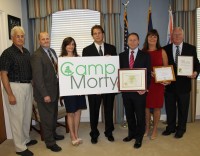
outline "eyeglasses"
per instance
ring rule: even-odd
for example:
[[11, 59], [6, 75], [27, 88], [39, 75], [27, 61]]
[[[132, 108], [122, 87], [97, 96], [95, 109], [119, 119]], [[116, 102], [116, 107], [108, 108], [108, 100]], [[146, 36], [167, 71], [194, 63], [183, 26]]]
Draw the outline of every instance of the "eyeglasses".
[[14, 37], [18, 39], [22, 38], [23, 39], [24, 39], [24, 35], [15, 35]]
[[173, 34], [173, 36], [178, 37], [182, 36], [182, 34], [180, 33], [178, 34]]

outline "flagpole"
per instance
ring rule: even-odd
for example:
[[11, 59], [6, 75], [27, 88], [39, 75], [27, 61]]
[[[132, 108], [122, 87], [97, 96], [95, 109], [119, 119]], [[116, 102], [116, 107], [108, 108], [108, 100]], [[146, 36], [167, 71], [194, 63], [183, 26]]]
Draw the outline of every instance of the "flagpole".
[[125, 3], [121, 3], [124, 5], [125, 12], [127, 9], [127, 7], [129, 3], [129, 0]]
[[129, 0], [125, 3], [121, 3], [124, 5], [124, 50], [127, 50], [128, 48], [127, 42], [128, 30], [128, 25], [127, 12], [127, 7], [129, 3]]
[[171, 11], [171, 0], [169, 0], [169, 11]]
[[[129, 3], [129, 0], [127, 0], [126, 3], [122, 3], [124, 6], [124, 50], [127, 50], [128, 48], [127, 42], [128, 32], [128, 26], [127, 11], [127, 7]], [[128, 126], [127, 121], [123, 118], [125, 118], [125, 110], [123, 106], [123, 110], [122, 121], [121, 125], [123, 128], [127, 128]]]
[[149, 5], [148, 12], [147, 23], [148, 21], [147, 28], [147, 32], [148, 32], [153, 29], [152, 18], [152, 14], [151, 1], [149, 0]]

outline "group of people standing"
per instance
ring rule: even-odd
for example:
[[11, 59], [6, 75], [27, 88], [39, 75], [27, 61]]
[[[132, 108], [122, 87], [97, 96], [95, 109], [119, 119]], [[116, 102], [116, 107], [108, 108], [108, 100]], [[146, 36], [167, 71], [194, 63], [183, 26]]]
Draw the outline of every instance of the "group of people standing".
[[[150, 121], [151, 111], [153, 111], [153, 129], [149, 139], [153, 140], [157, 138], [157, 132], [158, 122], [160, 118], [161, 110], [165, 101], [166, 114], [167, 116], [167, 125], [166, 130], [161, 134], [165, 136], [175, 133], [174, 138], [182, 138], [186, 130], [186, 126], [188, 114], [190, 99], [191, 83], [191, 79], [197, 78], [199, 74], [200, 70], [200, 66], [199, 61], [197, 57], [196, 47], [187, 43], [183, 42], [184, 36], [183, 29], [179, 27], [174, 27], [172, 35], [172, 44], [167, 45], [161, 49], [159, 38], [158, 30], [153, 29], [147, 33], [142, 51], [138, 50], [139, 40], [139, 36], [135, 33], [129, 34], [128, 38], [128, 42], [129, 50], [119, 54], [120, 58], [120, 68], [132, 68], [129, 63], [131, 62], [131, 55], [132, 51], [134, 55], [134, 63], [133, 68], [147, 68], [147, 86], [148, 90], [145, 92], [126, 92], [122, 93], [128, 125], [128, 136], [122, 141], [131, 141], [132, 139], [136, 139], [134, 146], [136, 148], [140, 148], [142, 144], [142, 139], [150, 134]], [[166, 66], [168, 65], [172, 65], [175, 72], [176, 81], [169, 82], [155, 83], [155, 74], [153, 71], [153, 67], [158, 66]], [[184, 76], [177, 76], [177, 48], [179, 48], [179, 55], [186, 56], [193, 56], [193, 71], [192, 75]], [[176, 120], [177, 113], [179, 118]]]
[[[162, 48], [160, 44], [158, 31], [154, 29], [147, 33], [142, 51], [139, 48], [139, 35], [133, 32], [128, 35], [127, 43], [130, 48], [119, 54], [120, 68], [146, 68], [147, 72], [147, 91], [126, 92], [122, 92], [123, 101], [128, 125], [128, 135], [122, 141], [128, 142], [135, 138], [134, 148], [141, 148], [143, 137], [150, 135], [150, 140], [156, 139], [157, 135], [157, 129], [163, 104], [165, 100], [167, 119], [167, 125], [166, 130], [161, 134], [168, 135], [175, 132], [175, 138], [182, 138], [186, 130], [186, 125], [189, 105], [191, 86], [191, 79], [197, 77], [200, 71], [200, 65], [198, 60], [195, 46], [183, 42], [184, 35], [182, 28], [178, 27], [173, 29], [172, 39], [173, 43]], [[46, 147], [52, 151], [57, 152], [62, 151], [61, 147], [57, 145], [56, 141], [64, 139], [64, 136], [56, 133], [56, 128], [59, 94], [59, 86], [57, 66], [57, 57], [55, 51], [50, 46], [50, 38], [48, 32], [41, 32], [38, 36], [40, 46], [31, 57], [28, 50], [23, 47], [25, 33], [22, 27], [17, 26], [12, 29], [11, 33], [13, 44], [3, 52], [0, 58], [0, 65], [1, 77], [4, 88], [4, 95], [11, 125], [12, 132], [17, 154], [24, 156], [30, 156], [34, 154], [26, 147], [36, 144], [37, 140], [31, 140], [29, 135], [32, 110], [32, 96], [37, 103], [41, 121]], [[114, 129], [113, 118], [113, 110], [115, 93], [97, 94], [88, 95], [90, 118], [90, 125], [91, 129], [90, 133], [92, 145], [98, 143], [98, 138], [100, 134], [98, 127], [99, 113], [101, 102], [103, 103], [105, 122], [105, 136], [111, 143], [115, 140], [113, 134]], [[85, 96], [81, 95], [61, 97], [61, 102], [64, 102], [68, 116], [68, 123], [72, 145], [76, 146], [84, 142], [79, 136], [78, 131], [80, 122], [81, 110], [87, 108]], [[96, 25], [91, 28], [91, 34], [94, 40], [92, 44], [84, 48], [82, 54], [83, 57], [97, 56], [117, 56], [116, 47], [104, 42], [104, 30], [100, 25]], [[176, 51], [178, 46], [181, 55], [193, 57], [193, 74], [189, 76], [177, 76]], [[176, 81], [170, 82], [156, 83], [153, 71], [153, 66], [166, 66], [172, 64], [175, 72]], [[75, 40], [72, 37], [68, 37], [63, 40], [60, 57], [80, 57], [77, 53]], [[150, 132], [150, 118], [151, 110], [153, 110], [153, 129], [151, 135]], [[178, 121], [176, 124], [176, 115], [178, 112]]]
[[[125, 107], [125, 111], [128, 124], [128, 136], [122, 140], [126, 142], [136, 139], [135, 140], [134, 148], [140, 148], [142, 144], [143, 137], [147, 137], [150, 132], [150, 123], [151, 111], [153, 111], [153, 129], [149, 139], [153, 140], [157, 138], [157, 129], [163, 103], [165, 103], [166, 112], [167, 118], [167, 126], [165, 131], [161, 134], [165, 136], [172, 134], [170, 133], [175, 133], [174, 138], [182, 138], [186, 130], [186, 126], [188, 114], [190, 99], [191, 83], [191, 79], [197, 78], [199, 74], [200, 70], [200, 66], [199, 61], [197, 57], [196, 47], [187, 43], [183, 42], [184, 36], [183, 29], [179, 27], [174, 27], [172, 35], [172, 43], [163, 47], [163, 49], [160, 45], [159, 36], [157, 30], [153, 29], [147, 33], [143, 47], [142, 51], [138, 49], [139, 43], [139, 38], [138, 34], [134, 33], [129, 34], [127, 41], [129, 49], [119, 54], [120, 60], [120, 68], [147, 68], [147, 91], [130, 92], [126, 92], [122, 93], [123, 101]], [[176, 81], [169, 82], [155, 83], [155, 74], [153, 71], [153, 67], [158, 66], [166, 66], [172, 64], [175, 74]], [[177, 48], [179, 48], [179, 55], [186, 56], [193, 56], [193, 71], [192, 75], [184, 76], [177, 76]], [[133, 62], [130, 67], [130, 62], [132, 62], [131, 57], [135, 58], [134, 59], [134, 64]], [[177, 113], [179, 118], [176, 120]]]

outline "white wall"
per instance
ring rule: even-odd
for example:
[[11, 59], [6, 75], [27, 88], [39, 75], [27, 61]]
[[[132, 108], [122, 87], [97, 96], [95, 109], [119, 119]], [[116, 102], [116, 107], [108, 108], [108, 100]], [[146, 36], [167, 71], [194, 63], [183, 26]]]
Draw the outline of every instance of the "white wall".
[[[8, 32], [8, 25], [7, 16], [8, 14], [19, 18], [21, 19], [21, 24], [22, 22], [22, 13], [21, 4], [21, 0], [0, 0], [0, 56], [4, 49], [5, 49], [11, 45], [12, 45], [12, 41], [10, 39], [9, 41]], [[6, 129], [7, 139], [11, 139], [12, 137], [11, 131], [10, 129], [10, 125], [6, 108], [4, 100], [4, 98], [2, 95], [3, 99], [4, 113], [5, 119], [5, 123]]]
[[[10, 39], [9, 41], [8, 32], [7, 16], [9, 13], [9, 15], [17, 17], [21, 19], [21, 24], [22, 22], [22, 13], [21, 4], [21, 0], [0, 0], [0, 10], [5, 13], [5, 21], [0, 21], [1, 23], [4, 22], [6, 22], [3, 24], [6, 24], [6, 31], [5, 29], [6, 35], [7, 35], [5, 39], [7, 42], [7, 46], [10, 46], [12, 43]], [[1, 51], [0, 54], [2, 53]]]

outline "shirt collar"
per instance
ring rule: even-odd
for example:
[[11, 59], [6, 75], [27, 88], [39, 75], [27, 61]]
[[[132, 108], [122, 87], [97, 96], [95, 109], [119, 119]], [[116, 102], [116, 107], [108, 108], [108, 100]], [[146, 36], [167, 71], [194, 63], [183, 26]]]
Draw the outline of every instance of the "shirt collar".
[[101, 49], [104, 49], [104, 42], [100, 45], [96, 43], [94, 41], [95, 46], [97, 49], [98, 51], [100, 46], [101, 46]]
[[[16, 49], [16, 51], [22, 53], [20, 49], [19, 49], [13, 42], [12, 47]], [[24, 47], [22, 47], [23, 54], [24, 53], [26, 53], [26, 50], [25, 52]]]
[[179, 46], [180, 51], [181, 50], [183, 45], [183, 42], [181, 43], [178, 45], [177, 45], [173, 44], [173, 48], [177, 48], [175, 47]]
[[139, 48], [138, 47], [133, 50], [129, 48], [129, 56], [131, 53], [131, 51], [134, 51], [134, 54], [137, 54]]

